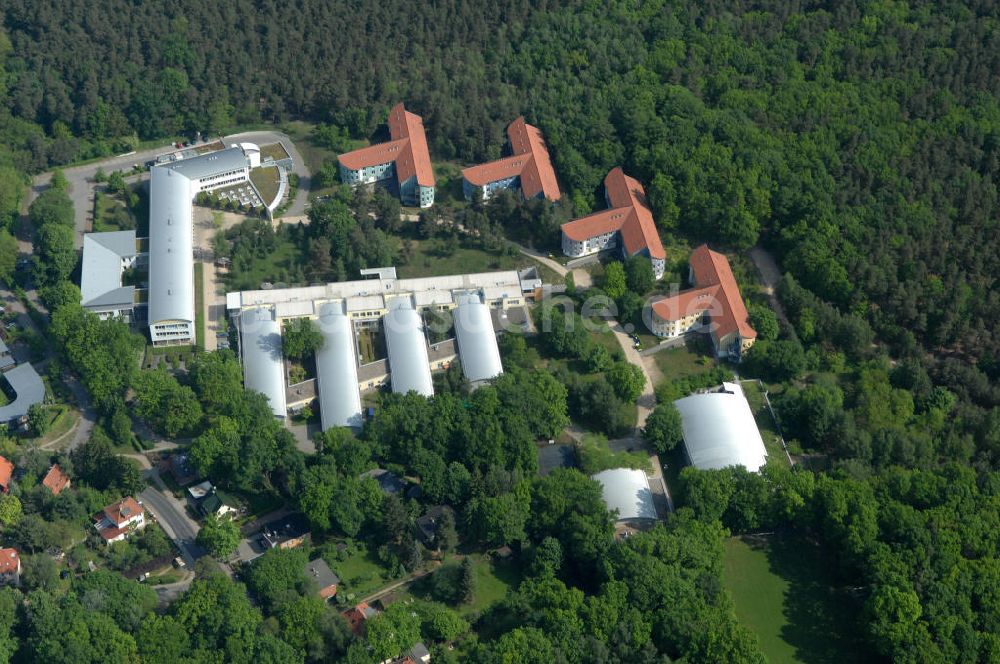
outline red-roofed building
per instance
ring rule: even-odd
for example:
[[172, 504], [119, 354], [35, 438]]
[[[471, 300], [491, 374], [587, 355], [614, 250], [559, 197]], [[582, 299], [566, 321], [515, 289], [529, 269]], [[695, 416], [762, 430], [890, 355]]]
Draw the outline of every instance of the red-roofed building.
[[4, 457], [0, 456], [0, 490], [4, 493], [9, 492], [14, 466], [13, 463], [8, 460]]
[[749, 324], [749, 317], [729, 263], [724, 255], [709, 249], [707, 245], [702, 245], [693, 251], [689, 260], [689, 280], [695, 288], [652, 302], [652, 332], [659, 337], [675, 337], [701, 326], [706, 326], [718, 356], [739, 359], [754, 343], [757, 333]]
[[429, 208], [434, 203], [435, 179], [421, 117], [406, 110], [402, 102], [390, 109], [388, 120], [390, 141], [365, 147], [342, 155], [338, 157], [341, 180], [351, 186], [374, 183], [396, 177], [402, 204]]
[[107, 544], [125, 540], [134, 531], [144, 528], [146, 524], [143, 507], [132, 497], [130, 496], [106, 507], [100, 512], [93, 516], [95, 528]]
[[47, 473], [42, 481], [42, 485], [48, 488], [54, 495], [58, 495], [63, 489], [67, 488], [71, 485], [71, 481], [69, 477], [61, 468], [58, 464], [54, 464]]
[[487, 200], [499, 189], [519, 189], [524, 199], [545, 198], [556, 202], [561, 196], [555, 174], [543, 136], [539, 129], [527, 123], [522, 115], [506, 128], [512, 155], [498, 160], [463, 169], [463, 189], [465, 197], [471, 201], [476, 190], [481, 190], [483, 200]]
[[21, 563], [18, 551], [12, 548], [4, 548], [0, 550], [0, 584], [9, 585], [19, 585], [19, 581], [21, 570]]
[[567, 256], [579, 257], [618, 247], [626, 258], [642, 254], [650, 258], [656, 279], [661, 279], [664, 273], [666, 256], [647, 201], [644, 189], [638, 181], [626, 175], [619, 166], [609, 172], [604, 181], [608, 209], [562, 224], [562, 250]]
[[362, 637], [365, 632], [365, 625], [367, 620], [377, 615], [380, 611], [363, 602], [341, 613], [342, 616], [348, 621], [351, 631], [357, 636]]

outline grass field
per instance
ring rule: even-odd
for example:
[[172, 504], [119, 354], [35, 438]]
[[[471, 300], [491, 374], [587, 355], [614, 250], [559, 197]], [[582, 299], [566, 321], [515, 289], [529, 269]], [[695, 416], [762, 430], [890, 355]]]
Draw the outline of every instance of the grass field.
[[470, 554], [474, 567], [476, 580], [474, 598], [472, 603], [461, 610], [465, 613], [481, 612], [504, 597], [509, 590], [516, 588], [523, 576], [516, 564], [511, 561], [493, 561], [481, 554]]
[[250, 172], [250, 180], [260, 195], [262, 201], [265, 206], [270, 205], [274, 200], [277, 195], [280, 181], [279, 169], [275, 166], [256, 168]]
[[204, 264], [199, 262], [194, 264], [195, 298], [195, 319], [196, 347], [204, 351], [206, 334], [204, 303]]
[[799, 538], [733, 538], [726, 541], [723, 582], [733, 599], [737, 616], [742, 623], [756, 634], [769, 661], [775, 664], [799, 662], [809, 664], [874, 661], [865, 657], [863, 645], [854, 638], [862, 630], [856, 619], [860, 608], [851, 597], [831, 586], [820, 549]]
[[788, 458], [782, 447], [777, 429], [764, 400], [763, 392], [758, 382], [744, 381], [741, 385], [754, 416], [768, 455], [768, 463], [784, 467], [789, 467]]
[[375, 558], [371, 553], [358, 553], [342, 561], [327, 560], [330, 566], [342, 580], [344, 584], [343, 589], [351, 599], [355, 600], [368, 595], [392, 581], [388, 576], [385, 569]]
[[690, 344], [658, 351], [653, 356], [658, 367], [663, 374], [664, 380], [668, 382], [707, 372], [715, 367], [715, 362], [708, 356], [700, 352], [696, 344]]
[[419, 240], [412, 240], [413, 254], [407, 263], [398, 267], [399, 278], [415, 278], [431, 276], [470, 273], [510, 269], [525, 265], [527, 261], [519, 256], [496, 255], [476, 248], [460, 246], [449, 254], [441, 250], [440, 242], [433, 240]]

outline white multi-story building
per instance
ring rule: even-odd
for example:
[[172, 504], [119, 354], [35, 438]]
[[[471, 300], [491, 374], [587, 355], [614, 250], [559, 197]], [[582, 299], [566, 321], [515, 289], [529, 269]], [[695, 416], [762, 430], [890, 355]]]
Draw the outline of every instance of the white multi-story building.
[[644, 189], [638, 181], [624, 174], [620, 167], [615, 167], [604, 180], [607, 205], [609, 209], [574, 220], [562, 225], [562, 249], [565, 256], [578, 257], [620, 247], [624, 257], [643, 255], [650, 258], [656, 279], [661, 279], [665, 270], [665, 253], [650, 210], [647, 203]]
[[136, 303], [135, 286], [122, 284], [125, 271], [136, 266], [146, 256], [138, 251], [135, 231], [117, 231], [115, 232], [91, 233], [84, 235], [83, 245], [81, 279], [81, 303], [84, 308], [104, 319], [116, 316], [131, 321]]
[[195, 341], [195, 304], [193, 262], [193, 218], [192, 201], [197, 194], [248, 181], [250, 169], [260, 164], [260, 150], [256, 145], [245, 143], [214, 152], [155, 165], [150, 170], [149, 277], [148, 316], [151, 341], [155, 345], [189, 344]]
[[338, 156], [340, 177], [343, 183], [353, 186], [375, 183], [395, 178], [398, 187], [402, 204], [424, 208], [433, 206], [435, 193], [435, 179], [427, 145], [425, 133], [421, 117], [406, 110], [402, 102], [390, 109], [388, 121], [391, 141], [373, 145]]

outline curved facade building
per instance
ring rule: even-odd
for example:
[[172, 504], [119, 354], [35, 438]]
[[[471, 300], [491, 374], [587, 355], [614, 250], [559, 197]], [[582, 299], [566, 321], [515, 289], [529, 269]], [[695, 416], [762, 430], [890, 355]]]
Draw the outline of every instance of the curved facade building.
[[490, 312], [488, 308], [477, 294], [465, 294], [457, 297], [457, 306], [453, 312], [454, 329], [458, 346], [459, 357], [463, 372], [470, 383], [475, 384], [485, 382], [503, 373], [499, 350]]
[[392, 391], [398, 393], [407, 393], [411, 390], [428, 397], [433, 396], [433, 386], [429, 364], [426, 340], [423, 329], [423, 321], [409, 300], [400, 298], [389, 303], [388, 312], [382, 319], [388, 354]]
[[742, 466], [755, 473], [767, 462], [767, 453], [749, 405], [739, 385], [732, 383], [724, 383], [720, 391], [692, 395], [673, 402], [681, 415], [684, 445], [691, 465], [702, 470], [720, 469], [732, 466]]
[[322, 429], [326, 430], [335, 426], [360, 427], [362, 423], [362, 413], [358, 382], [353, 325], [342, 303], [326, 303], [320, 306], [317, 324], [324, 337], [324, 344], [316, 353], [317, 386]]
[[191, 181], [184, 175], [171, 168], [159, 166], [151, 168], [150, 195], [148, 316], [151, 340], [154, 344], [189, 343], [194, 339], [195, 303], [193, 265], [193, 237]]
[[276, 417], [282, 418], [286, 417], [286, 390], [282, 348], [281, 328], [271, 308], [267, 307], [244, 310], [239, 319], [240, 345], [244, 368], [244, 380], [246, 389], [263, 393], [269, 400], [272, 411]]

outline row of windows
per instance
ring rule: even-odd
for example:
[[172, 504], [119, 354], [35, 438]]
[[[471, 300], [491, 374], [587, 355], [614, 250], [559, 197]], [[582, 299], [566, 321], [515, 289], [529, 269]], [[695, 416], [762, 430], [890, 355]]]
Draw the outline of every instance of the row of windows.
[[246, 169], [243, 168], [209, 176], [199, 179], [199, 183], [211, 183], [217, 180], [239, 174], [246, 175]]

